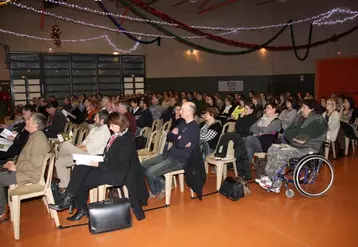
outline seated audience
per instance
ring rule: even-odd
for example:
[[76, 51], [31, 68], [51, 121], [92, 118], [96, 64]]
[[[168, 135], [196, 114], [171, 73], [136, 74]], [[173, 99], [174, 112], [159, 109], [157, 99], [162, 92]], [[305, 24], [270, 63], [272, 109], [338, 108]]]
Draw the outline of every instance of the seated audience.
[[180, 104], [176, 104], [174, 108], [174, 116], [172, 118], [172, 123], [170, 129], [171, 131], [175, 128], [183, 121], [184, 121], [181, 117], [180, 111], [181, 113], [181, 106]]
[[134, 136], [136, 135], [137, 129], [137, 125], [135, 116], [129, 111], [130, 109], [130, 107], [127, 101], [123, 101], [119, 103], [118, 108], [118, 112], [124, 115], [128, 121], [129, 123], [129, 130], [132, 134]]
[[326, 138], [327, 124], [323, 117], [314, 110], [319, 109], [319, 105], [314, 99], [307, 99], [303, 101], [302, 115], [305, 119], [303, 123], [296, 122], [287, 128], [285, 132], [285, 137], [291, 148], [285, 148], [283, 149], [278, 146], [274, 145], [271, 146], [268, 151], [268, 158], [264, 176], [256, 180], [263, 188], [267, 189], [271, 186], [274, 188], [270, 189], [274, 192], [279, 193], [283, 181], [277, 180], [273, 185], [272, 182], [283, 165], [287, 163], [291, 158], [300, 158], [310, 153], [317, 153], [321, 150], [322, 145]]
[[182, 122], [167, 135], [168, 141], [173, 142], [173, 145], [167, 153], [161, 154], [153, 158], [146, 160], [141, 164], [146, 177], [150, 191], [150, 198], [157, 197], [161, 200], [165, 195], [165, 183], [163, 179], [163, 175], [169, 172], [180, 170], [184, 168], [192, 152], [197, 146], [199, 142], [200, 131], [198, 126], [194, 119], [196, 108], [194, 104], [190, 102], [188, 102], [182, 105], [181, 115], [185, 122]]
[[130, 102], [131, 107], [132, 109], [131, 108], [131, 113], [135, 116], [136, 120], [138, 119], [142, 111], [140, 107], [139, 108], [139, 103], [138, 99], [134, 98], [132, 98]]
[[48, 99], [48, 103], [52, 104], [53, 105], [57, 108], [59, 105], [59, 104], [56, 99], [54, 95], [50, 95]]
[[66, 219], [70, 221], [75, 221], [79, 220], [88, 214], [87, 205], [88, 194], [90, 189], [106, 184], [121, 187], [125, 184], [128, 189], [130, 197], [131, 205], [138, 220], [144, 220], [145, 216], [141, 206], [146, 204], [148, 197], [148, 192], [145, 186], [145, 182], [143, 173], [141, 169], [134, 140], [129, 131], [129, 121], [121, 114], [113, 111], [108, 118], [108, 123], [113, 133], [104, 151], [104, 162], [90, 162], [91, 166], [79, 165], [75, 166], [71, 174], [71, 178], [66, 190], [66, 197], [58, 204], [50, 204], [49, 208], [60, 211], [70, 208], [75, 201], [76, 213], [72, 216]]
[[247, 136], [245, 139], [245, 144], [247, 151], [249, 161], [251, 161], [255, 152], [267, 152], [268, 149], [277, 138], [277, 135], [281, 128], [281, 122], [278, 118], [278, 114], [276, 112], [277, 105], [273, 103], [267, 103], [265, 113], [256, 123], [251, 126], [250, 131], [253, 135]]
[[18, 156], [28, 140], [29, 133], [26, 129], [26, 121], [30, 118], [32, 113], [34, 113], [35, 109], [32, 105], [25, 105], [22, 109], [22, 116], [24, 121], [21, 122], [14, 126], [15, 131], [11, 132], [16, 136], [8, 136], [6, 139], [14, 143], [9, 147], [10, 148], [6, 151], [0, 151], [0, 165], [2, 165], [3, 164], [5, 160]]
[[286, 109], [283, 110], [279, 116], [279, 118], [281, 121], [282, 125], [282, 129], [285, 130], [295, 121], [297, 115], [297, 111], [294, 109], [293, 108], [293, 101], [290, 99], [289, 98], [286, 102]]
[[220, 115], [228, 118], [230, 117], [235, 107], [232, 104], [232, 98], [231, 96], [227, 96], [225, 99], [224, 104], [225, 102], [225, 108], [224, 106], [223, 110]]
[[161, 105], [159, 103], [159, 98], [155, 95], [153, 95], [151, 100], [152, 104], [149, 109], [152, 114], [153, 120], [154, 121], [159, 120], [163, 111], [163, 109]]
[[13, 121], [12, 123], [8, 125], [4, 124], [0, 124], [0, 132], [4, 131], [3, 130], [3, 129], [7, 129], [11, 131], [16, 131], [18, 132], [16, 128], [23, 122], [24, 122], [22, 115], [23, 106], [21, 105], [17, 105], [19, 106], [15, 106], [15, 108], [11, 116], [10, 115], [10, 120], [14, 120]]
[[76, 99], [75, 99], [71, 101], [71, 105], [72, 107], [68, 112], [70, 113], [67, 117], [71, 122], [76, 124], [80, 124], [84, 122], [86, 117], [84, 111], [83, 113], [80, 109], [80, 102]]
[[145, 127], [147, 127], [151, 128], [152, 126], [153, 121], [153, 117], [151, 112], [148, 108], [149, 103], [147, 99], [143, 99], [140, 101], [140, 105], [141, 111], [139, 118], [137, 120], [137, 126], [141, 129]]
[[71, 103], [70, 98], [66, 97], [64, 100], [64, 104], [63, 109], [67, 111], [69, 111], [72, 107]]
[[327, 101], [325, 97], [322, 97], [320, 101], [321, 105], [320, 110], [319, 108], [318, 113], [323, 114], [325, 111], [326, 113], [326, 103]]
[[240, 114], [244, 112], [245, 100], [242, 98], [240, 98], [239, 101], [239, 103], [233, 111], [230, 118], [233, 120], [237, 120], [239, 118]]
[[84, 141], [80, 145], [75, 146], [69, 142], [64, 142], [59, 145], [58, 158], [55, 163], [56, 170], [57, 172], [57, 176], [60, 180], [59, 188], [66, 188], [69, 182], [71, 170], [67, 168], [73, 166], [73, 159], [72, 154], [82, 154], [99, 155], [103, 154], [104, 149], [110, 137], [110, 132], [106, 123], [109, 114], [105, 109], [96, 114], [95, 119], [94, 128], [91, 129], [88, 135]]
[[91, 100], [87, 99], [85, 105], [86, 103], [86, 110], [87, 114], [86, 121], [87, 124], [93, 124], [94, 122], [94, 118], [98, 111], [97, 106], [97, 105], [96, 101]]
[[208, 106], [201, 93], [197, 93], [196, 100], [195, 98], [194, 102], [195, 103], [199, 116], [202, 112], [203, 114]]
[[215, 151], [218, 140], [219, 140], [222, 128], [221, 122], [215, 119], [217, 117], [218, 113], [218, 109], [215, 107], [210, 107], [206, 109], [206, 113], [204, 115], [204, 120], [206, 121], [201, 124], [200, 133], [200, 146], [202, 149], [203, 156], [204, 158]]
[[329, 142], [335, 142], [340, 128], [340, 115], [336, 109], [336, 103], [335, 99], [331, 98], [329, 98], [325, 103], [326, 108], [327, 110], [322, 115], [328, 124], [328, 129], [326, 139]]
[[40, 97], [39, 101], [39, 105], [36, 110], [38, 112], [42, 114], [46, 117], [46, 119], [48, 118], [48, 114], [46, 110], [47, 104], [48, 104], [46, 100], [44, 99], [46, 98]]
[[111, 102], [109, 97], [107, 96], [105, 96], [101, 98], [101, 110], [107, 110], [108, 112], [108, 109], [111, 109]]
[[253, 113], [256, 117], [258, 119], [262, 117], [264, 112], [264, 107], [262, 103], [262, 101], [259, 95], [254, 95], [252, 99], [252, 101], [255, 107], [254, 113]]
[[343, 156], [345, 148], [345, 137], [347, 137], [351, 139], [355, 139], [355, 134], [351, 124], [353, 123], [351, 122], [353, 114], [355, 102], [354, 102], [353, 98], [349, 97], [345, 99], [344, 99], [342, 107], [341, 105], [340, 116], [340, 122], [341, 120], [340, 129], [337, 138], [337, 143], [339, 148], [337, 154], [339, 157]]
[[219, 110], [219, 114], [222, 110], [223, 111], [225, 104], [225, 103], [222, 99], [220, 93], [216, 93], [215, 96], [215, 104], [218, 108]]
[[[208, 95], [207, 97], [206, 95], [206, 100], [207, 108], [216, 108], [219, 113], [220, 111], [218, 107], [215, 103], [215, 98], [212, 96]], [[205, 111], [206, 113], [206, 108]]]
[[80, 103], [79, 108], [83, 113], [86, 109], [85, 103], [86, 99], [86, 95], [85, 94], [81, 94], [78, 99]]
[[5, 187], [15, 184], [24, 185], [31, 183], [38, 183], [42, 178], [43, 160], [51, 148], [45, 135], [42, 131], [46, 125], [46, 119], [41, 113], [34, 113], [27, 119], [25, 129], [30, 134], [27, 142], [21, 151], [17, 159], [13, 161], [7, 161], [3, 167], [8, 169], [9, 173], [0, 174], [0, 223], [8, 219], [9, 219], [9, 213], [6, 209]]
[[49, 103], [46, 108], [47, 113], [49, 114], [49, 118], [47, 126], [44, 131], [45, 135], [49, 138], [57, 138], [58, 134], [64, 131], [65, 123], [66, 125], [67, 120], [64, 114], [59, 110], [58, 110], [56, 106], [51, 103]]
[[255, 106], [254, 105], [252, 102], [247, 102], [244, 108], [245, 110], [240, 116], [236, 122], [235, 127], [235, 132], [241, 136], [242, 138], [246, 138], [247, 136], [251, 135], [250, 129], [253, 124], [255, 124], [258, 119], [254, 113]]
[[165, 123], [169, 121], [169, 120], [173, 118], [174, 114], [174, 107], [177, 103], [179, 101], [175, 98], [173, 98], [170, 100], [170, 104], [168, 106], [163, 112], [161, 116], [161, 119], [163, 119], [163, 123]]

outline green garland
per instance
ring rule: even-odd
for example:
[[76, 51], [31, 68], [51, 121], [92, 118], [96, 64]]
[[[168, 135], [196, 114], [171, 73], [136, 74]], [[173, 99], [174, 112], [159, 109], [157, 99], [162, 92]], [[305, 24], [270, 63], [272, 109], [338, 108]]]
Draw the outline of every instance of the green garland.
[[298, 54], [297, 49], [298, 51], [295, 40], [294, 35], [293, 25], [290, 26], [290, 29], [291, 39], [293, 47], [294, 53], [296, 57], [299, 61], [303, 61], [307, 59], [311, 46], [312, 36], [313, 30], [313, 26], [311, 23], [310, 26], [308, 40], [308, 48], [307, 48], [305, 53], [303, 57], [300, 57]]
[[[272, 42], [280, 36], [287, 27], [287, 25], [284, 26], [277, 34], [267, 41], [261, 45], [258, 46], [251, 49], [240, 51], [232, 51], [234, 52], [215, 50], [217, 49], [213, 49], [200, 45], [196, 44], [192, 42], [182, 38], [180, 36], [176, 35], [163, 27], [154, 23], [150, 23], [151, 27], [152, 26], [159, 31], [167, 35], [176, 37], [174, 38], [181, 43], [193, 48], [210, 53], [220, 55], [242, 55], [251, 53], [263, 48]], [[129, 9], [135, 14], [141, 18], [144, 19], [150, 19], [143, 13], [135, 8], [131, 3], [126, 0], [119, 0], [119, 2]], [[293, 21], [291, 19], [287, 24]]]

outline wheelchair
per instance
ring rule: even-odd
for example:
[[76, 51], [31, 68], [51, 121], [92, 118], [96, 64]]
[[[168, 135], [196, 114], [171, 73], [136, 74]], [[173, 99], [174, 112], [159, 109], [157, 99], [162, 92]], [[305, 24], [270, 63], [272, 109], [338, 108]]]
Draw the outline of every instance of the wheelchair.
[[301, 158], [291, 158], [288, 163], [283, 165], [272, 182], [272, 185], [266, 190], [270, 191], [273, 187], [276, 181], [281, 181], [284, 183], [286, 190], [285, 194], [288, 198], [292, 198], [295, 194], [293, 190], [288, 187], [288, 183], [293, 183], [297, 191], [301, 194], [306, 197], [318, 197], [322, 195], [328, 191], [332, 185], [334, 178], [334, 172], [333, 167], [329, 160], [318, 154], [309, 154]]

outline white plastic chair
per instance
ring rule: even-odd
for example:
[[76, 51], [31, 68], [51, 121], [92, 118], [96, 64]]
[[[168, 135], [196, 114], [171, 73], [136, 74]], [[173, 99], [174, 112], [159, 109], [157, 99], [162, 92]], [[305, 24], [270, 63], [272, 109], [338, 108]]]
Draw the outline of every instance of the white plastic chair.
[[[169, 206], [170, 204], [171, 194], [172, 186], [172, 182], [175, 176], [178, 175], [179, 177], [180, 192], [184, 192], [184, 170], [177, 170], [179, 171], [175, 171], [164, 174], [165, 180], [165, 193], [166, 191], [165, 202], [166, 206]], [[191, 189], [191, 196], [192, 198], [194, 197], [194, 193]]]
[[[58, 216], [57, 211], [50, 209], [46, 205], [55, 203], [51, 189], [51, 184], [55, 157], [53, 153], [48, 153], [43, 162], [41, 179], [38, 183], [18, 186], [16, 185], [11, 185], [9, 188], [8, 198], [11, 217], [11, 221], [13, 222], [14, 236], [16, 240], [20, 240], [20, 211], [21, 201], [26, 199], [38, 197], [43, 197], [43, 200], [47, 208], [47, 210], [51, 215], [54, 220], [57, 228], [60, 224]], [[44, 178], [45, 170], [48, 165], [48, 170], [47, 174], [46, 183]]]
[[208, 155], [205, 160], [205, 170], [208, 175], [208, 168], [209, 164], [212, 165], [216, 166], [216, 174], [217, 178], [216, 185], [217, 191], [219, 190], [222, 182], [222, 179], [225, 179], [227, 176], [227, 164], [232, 163], [234, 168], [235, 177], [238, 177], [236, 166], [236, 160], [234, 156], [234, 145], [233, 141], [228, 142], [227, 154], [225, 158], [217, 158], [212, 154], [213, 155]]

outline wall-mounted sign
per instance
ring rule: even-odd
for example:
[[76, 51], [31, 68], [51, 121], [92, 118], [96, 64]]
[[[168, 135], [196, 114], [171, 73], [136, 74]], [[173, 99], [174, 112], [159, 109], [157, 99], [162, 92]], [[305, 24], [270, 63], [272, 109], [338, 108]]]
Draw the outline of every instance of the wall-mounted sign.
[[229, 91], [243, 91], [243, 81], [218, 81], [218, 91], [222, 92]]

